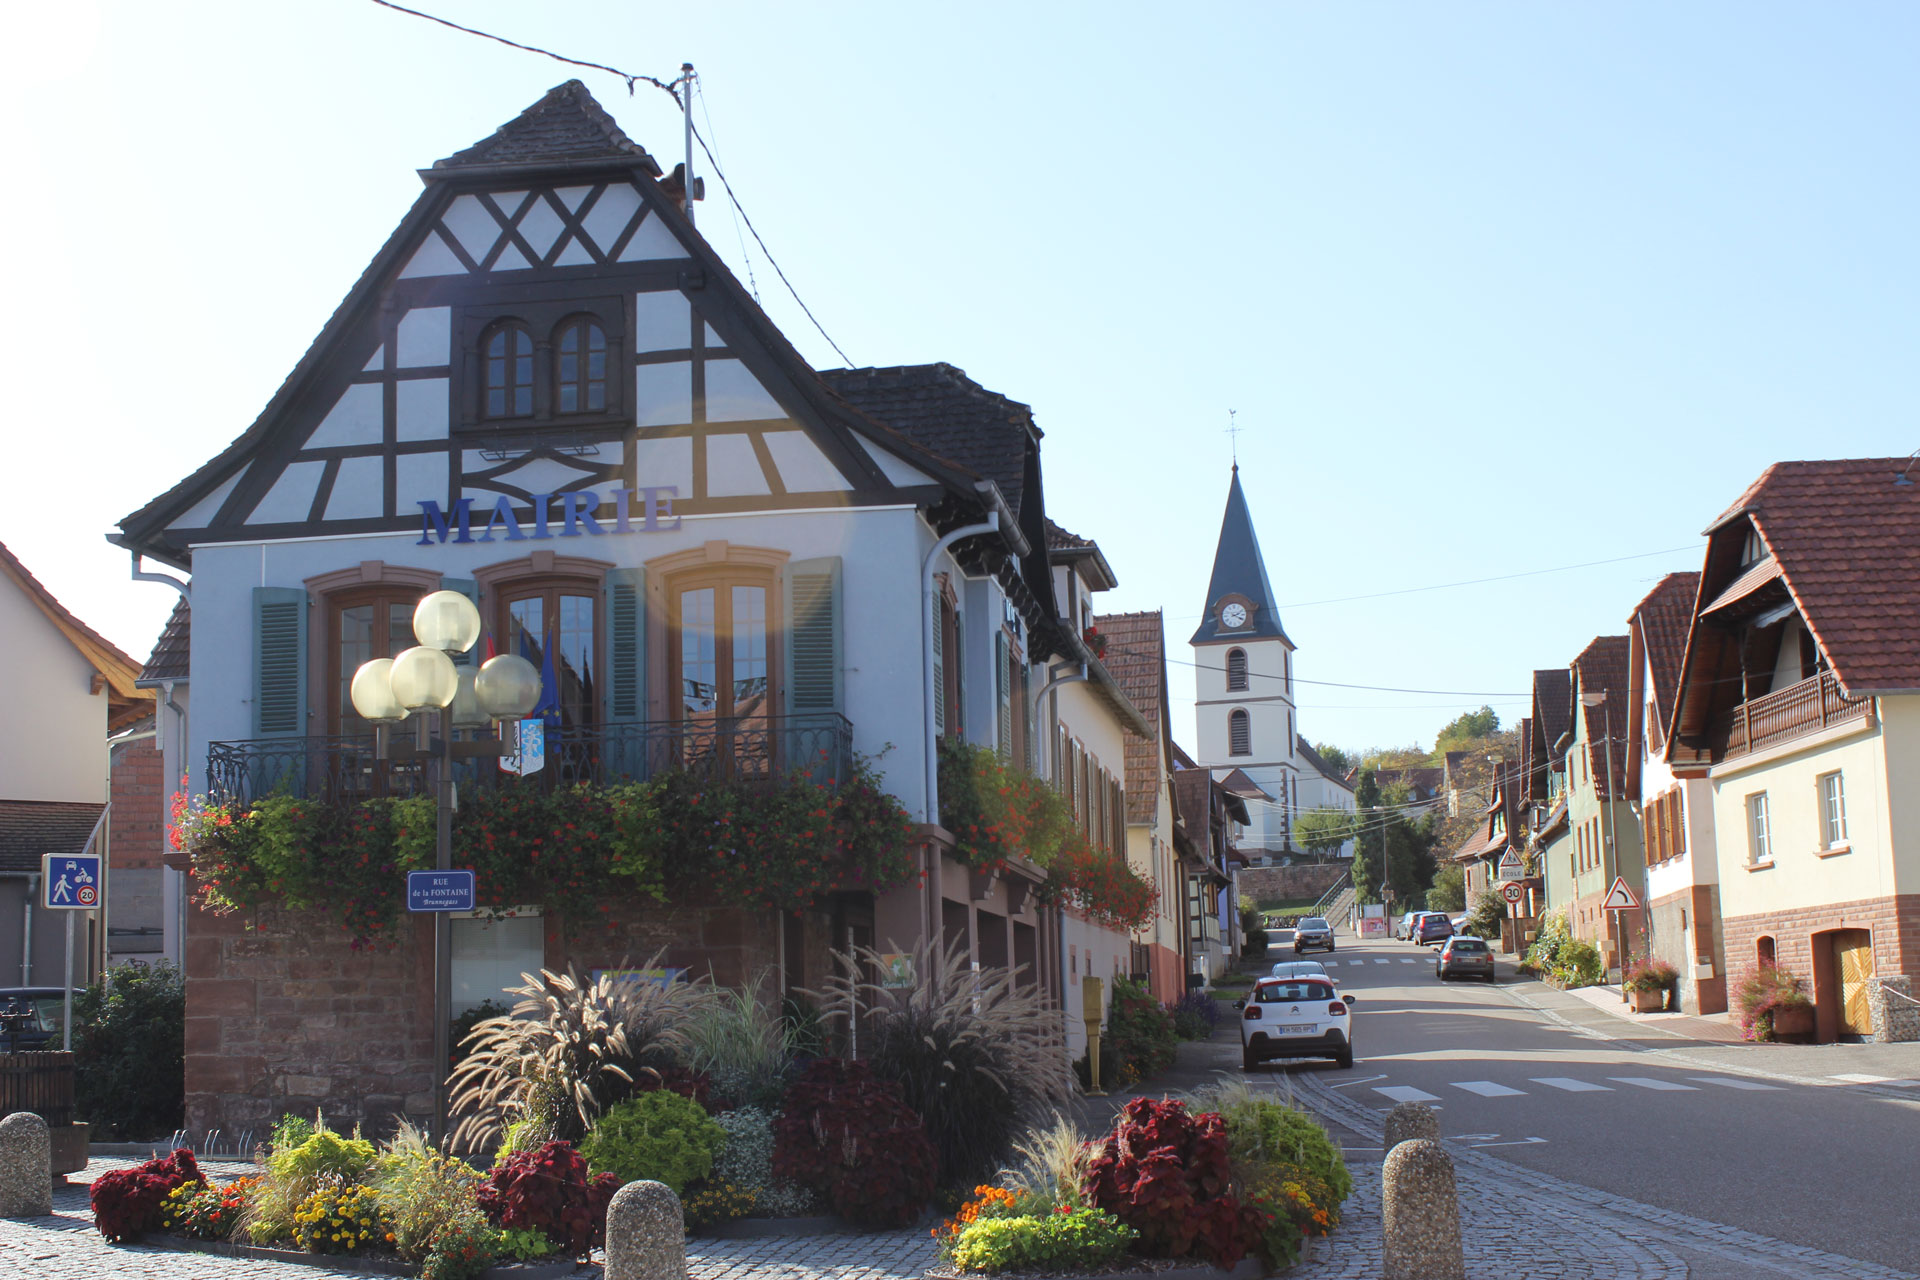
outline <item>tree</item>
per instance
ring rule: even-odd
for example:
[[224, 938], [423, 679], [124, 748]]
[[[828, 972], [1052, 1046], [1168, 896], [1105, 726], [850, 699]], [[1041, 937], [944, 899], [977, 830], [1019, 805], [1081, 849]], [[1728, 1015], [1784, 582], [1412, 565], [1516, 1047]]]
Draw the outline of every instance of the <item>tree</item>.
[[1491, 737], [1498, 732], [1500, 725], [1498, 716], [1489, 705], [1484, 705], [1477, 711], [1464, 713], [1442, 728], [1437, 736], [1434, 752], [1436, 757], [1444, 755], [1445, 751], [1457, 749], [1464, 744]]
[[1327, 743], [1309, 743], [1313, 751], [1321, 757], [1337, 774], [1344, 776], [1353, 766], [1354, 761], [1352, 755], [1343, 748]]
[[1375, 774], [1370, 768], [1361, 773], [1355, 792], [1355, 849], [1352, 873], [1357, 903], [1373, 903], [1381, 901], [1379, 877], [1382, 865], [1381, 820], [1375, 810], [1380, 803], [1381, 793]]
[[1342, 846], [1354, 837], [1356, 823], [1354, 814], [1340, 808], [1322, 807], [1306, 811], [1298, 815], [1293, 822], [1293, 837], [1296, 842], [1318, 857], [1337, 852]]
[[73, 998], [76, 1112], [92, 1123], [101, 1140], [145, 1142], [174, 1133], [183, 1123], [185, 991], [182, 972], [163, 961], [150, 967], [128, 964], [106, 970]]
[[1460, 867], [1450, 865], [1439, 870], [1427, 895], [1427, 905], [1429, 909], [1453, 914], [1462, 911], [1466, 907], [1464, 871]]

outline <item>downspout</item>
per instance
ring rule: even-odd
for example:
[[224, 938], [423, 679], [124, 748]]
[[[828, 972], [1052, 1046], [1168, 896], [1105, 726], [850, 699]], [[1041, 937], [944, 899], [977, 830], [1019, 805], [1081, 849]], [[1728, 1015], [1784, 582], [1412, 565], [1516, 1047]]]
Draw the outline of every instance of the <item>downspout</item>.
[[[187, 918], [187, 894], [184, 884], [185, 873], [162, 868], [163, 884], [173, 884], [177, 914], [175, 938], [179, 945], [179, 955], [171, 958], [184, 969], [184, 946]], [[130, 549], [131, 578], [136, 581], [157, 583], [173, 587], [190, 606], [191, 594], [189, 583], [169, 574], [145, 571], [141, 568], [142, 554], [136, 549]], [[189, 739], [186, 712], [174, 701], [172, 680], [161, 685], [167, 708], [175, 715], [180, 731], [179, 763], [186, 768]], [[166, 798], [174, 779], [167, 778], [162, 793], [162, 831], [166, 829], [170, 816]]]
[[23, 904], [24, 919], [21, 986], [31, 986], [31, 973], [34, 917], [33, 904], [39, 889], [40, 876], [38, 872], [27, 875], [27, 891]]
[[[931, 827], [939, 824], [937, 701], [945, 691], [934, 688], [932, 655], [933, 643], [933, 576], [939, 557], [962, 539], [998, 532], [1002, 525], [998, 508], [988, 513], [986, 521], [954, 530], [938, 539], [923, 560], [920, 615], [923, 645], [922, 659], [923, 681], [926, 691], [923, 701], [925, 761], [924, 821]], [[932, 939], [942, 926], [938, 904], [941, 896], [939, 859], [930, 840], [922, 849], [922, 871], [925, 883], [926, 938]]]

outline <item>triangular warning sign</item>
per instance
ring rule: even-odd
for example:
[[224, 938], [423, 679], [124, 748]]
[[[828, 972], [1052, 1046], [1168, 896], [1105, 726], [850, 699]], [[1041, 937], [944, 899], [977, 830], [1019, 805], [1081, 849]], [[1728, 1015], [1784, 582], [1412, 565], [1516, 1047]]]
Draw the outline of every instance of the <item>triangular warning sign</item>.
[[1636, 909], [1640, 904], [1622, 877], [1616, 877], [1603, 902], [1603, 909], [1612, 910], [1621, 910]]

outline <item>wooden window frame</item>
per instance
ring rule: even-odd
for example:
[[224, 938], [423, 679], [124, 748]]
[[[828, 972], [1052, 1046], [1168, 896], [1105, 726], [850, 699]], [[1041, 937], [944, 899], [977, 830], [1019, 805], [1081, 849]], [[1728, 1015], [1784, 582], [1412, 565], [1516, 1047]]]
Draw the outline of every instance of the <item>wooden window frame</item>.
[[[1250, 713], [1244, 708], [1234, 708], [1228, 714], [1228, 753], [1230, 757], [1249, 757], [1253, 755]], [[1236, 726], [1243, 727], [1236, 736]]]
[[1230, 692], [1247, 692], [1250, 684], [1247, 653], [1243, 648], [1234, 647], [1227, 651], [1225, 662], [1226, 690]]
[[[553, 417], [570, 419], [605, 413], [612, 393], [612, 382], [616, 362], [612, 347], [600, 318], [593, 312], [576, 312], [562, 319], [554, 330], [551, 341]], [[581, 335], [577, 371], [579, 376], [571, 382], [578, 387], [576, 408], [564, 409], [560, 402], [569, 381], [562, 377], [561, 362], [566, 354], [563, 349], [567, 335], [577, 332]], [[587, 364], [592, 352], [589, 336], [598, 333], [604, 358], [602, 375], [599, 379], [602, 403], [597, 407], [585, 403], [594, 381], [587, 373]]]
[[321, 612], [316, 625], [308, 626], [307, 699], [309, 730], [326, 737], [340, 734], [336, 670], [338, 663], [337, 609], [347, 597], [368, 597], [383, 591], [395, 594], [414, 593], [416, 599], [441, 588], [444, 580], [439, 572], [371, 560], [307, 579], [303, 584], [310, 607]]
[[589, 575], [576, 572], [526, 573], [490, 582], [488, 590], [488, 620], [499, 652], [517, 652], [506, 647], [512, 636], [511, 604], [537, 596], [543, 600], [541, 645], [543, 654], [551, 624], [558, 618], [557, 604], [561, 595], [585, 596], [592, 601], [593, 613], [592, 665], [593, 692], [588, 701], [588, 726], [599, 727], [604, 720], [607, 638], [604, 574]]
[[[488, 424], [510, 424], [531, 422], [538, 410], [536, 390], [539, 380], [540, 345], [534, 340], [532, 329], [517, 317], [509, 316], [493, 320], [480, 334], [478, 345], [478, 417]], [[489, 411], [489, 400], [495, 389], [490, 376], [493, 357], [490, 349], [494, 340], [506, 338], [508, 349], [503, 357], [508, 377], [500, 389], [508, 405], [508, 411], [496, 414]], [[516, 350], [515, 337], [525, 339], [528, 379], [524, 385], [528, 405], [526, 413], [512, 411], [522, 385], [511, 376], [520, 358]]]
[[[454, 434], [485, 437], [490, 445], [536, 440], [555, 430], [575, 432], [592, 426], [626, 426], [630, 413], [626, 399], [635, 359], [629, 350], [628, 299], [619, 295], [578, 296], [575, 286], [527, 285], [489, 293], [456, 307]], [[606, 343], [605, 408], [561, 413], [557, 409], [558, 341], [566, 328], [588, 321], [600, 327]], [[487, 384], [485, 342], [495, 330], [512, 323], [523, 327], [533, 345], [531, 414], [490, 417], [485, 413]]]
[[[665, 584], [666, 608], [667, 719], [674, 723], [684, 723], [685, 709], [681, 691], [680, 596], [688, 590], [713, 589], [715, 593], [715, 675], [728, 670], [727, 686], [731, 689], [731, 628], [721, 624], [723, 591], [727, 616], [731, 615], [731, 588], [743, 586], [766, 590], [767, 675], [766, 718], [776, 721], [785, 715], [784, 662], [786, 636], [782, 600], [780, 571], [770, 566], [735, 562], [723, 562], [668, 574]], [[722, 720], [737, 718], [737, 712], [724, 712], [717, 701], [714, 716]]]

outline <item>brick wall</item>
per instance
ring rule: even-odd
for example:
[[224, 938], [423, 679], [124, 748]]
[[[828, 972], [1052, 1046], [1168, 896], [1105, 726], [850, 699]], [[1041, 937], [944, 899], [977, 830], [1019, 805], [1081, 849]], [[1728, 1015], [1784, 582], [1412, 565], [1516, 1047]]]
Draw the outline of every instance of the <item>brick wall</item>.
[[1310, 900], [1320, 898], [1349, 867], [1344, 863], [1308, 864], [1280, 867], [1245, 867], [1238, 872], [1239, 890], [1242, 895], [1255, 899]]
[[1830, 1042], [1837, 1034], [1838, 981], [1830, 957], [1815, 937], [1839, 929], [1865, 929], [1871, 932], [1875, 976], [1881, 978], [1920, 977], [1920, 893], [1801, 907], [1726, 919], [1723, 924], [1728, 972], [1732, 983], [1756, 963], [1758, 938], [1772, 938], [1776, 963], [1807, 979], [1817, 1007], [1817, 1039]]
[[109, 826], [111, 868], [158, 868], [164, 840], [164, 817], [167, 800], [162, 753], [151, 739], [124, 744], [114, 749], [110, 768], [110, 796], [112, 804]]

